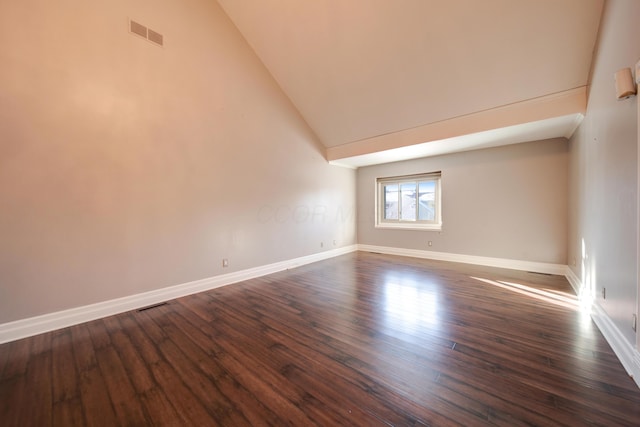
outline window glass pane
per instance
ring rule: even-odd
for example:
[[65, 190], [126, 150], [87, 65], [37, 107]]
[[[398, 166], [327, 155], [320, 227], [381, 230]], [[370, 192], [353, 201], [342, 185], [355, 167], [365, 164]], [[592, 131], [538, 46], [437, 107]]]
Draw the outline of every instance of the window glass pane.
[[441, 200], [440, 181], [442, 175], [438, 172], [394, 177], [377, 178], [377, 201], [375, 223], [375, 227], [386, 228], [411, 229], [439, 230], [441, 226]]
[[415, 181], [410, 183], [403, 183], [400, 185], [401, 189], [402, 202], [401, 211], [401, 220], [416, 221], [416, 185]]
[[398, 184], [385, 184], [384, 187], [384, 200], [385, 208], [384, 219], [392, 219], [397, 220], [398, 218], [399, 205], [398, 202]]
[[436, 192], [436, 181], [424, 181], [419, 183], [418, 210], [418, 216], [419, 220], [436, 221], [435, 190]]

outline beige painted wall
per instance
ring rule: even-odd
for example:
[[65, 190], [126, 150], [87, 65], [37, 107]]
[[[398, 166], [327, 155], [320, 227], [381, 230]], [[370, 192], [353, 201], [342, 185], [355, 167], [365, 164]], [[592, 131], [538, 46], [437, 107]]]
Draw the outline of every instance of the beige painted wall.
[[[355, 244], [355, 172], [326, 164], [319, 143], [218, 6], [213, 0], [115, 1], [106, 2], [23, 0], [0, 2], [0, 264], [0, 323], [70, 308], [315, 253], [338, 246]], [[165, 35], [165, 45], [162, 49], [127, 32], [128, 16]], [[230, 268], [221, 268], [222, 257], [230, 259]]]
[[[594, 60], [586, 117], [570, 142], [570, 207], [569, 260], [572, 268], [628, 341], [635, 346], [636, 338], [631, 326], [631, 315], [636, 312], [637, 286], [637, 170], [637, 104], [635, 99], [616, 101], [613, 73], [622, 68], [632, 67], [640, 57], [640, 2], [633, 0], [611, 0], [606, 2], [601, 24], [599, 41]], [[602, 297], [602, 287], [606, 287], [606, 301]]]
[[[358, 243], [364, 244], [529, 261], [566, 264], [567, 209], [567, 141], [562, 138], [394, 163], [358, 169]], [[442, 171], [442, 204], [443, 232], [376, 229], [374, 225], [375, 178], [427, 172]], [[430, 239], [433, 243], [432, 248], [426, 245]]]

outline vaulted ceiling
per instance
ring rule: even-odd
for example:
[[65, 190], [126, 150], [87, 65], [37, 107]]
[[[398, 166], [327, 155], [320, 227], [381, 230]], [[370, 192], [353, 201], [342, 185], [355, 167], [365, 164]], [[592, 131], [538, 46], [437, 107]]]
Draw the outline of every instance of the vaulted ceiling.
[[604, 0], [235, 0], [217, 0], [326, 148], [327, 159], [340, 164], [358, 166], [433, 154], [571, 135], [586, 109], [586, 88]]

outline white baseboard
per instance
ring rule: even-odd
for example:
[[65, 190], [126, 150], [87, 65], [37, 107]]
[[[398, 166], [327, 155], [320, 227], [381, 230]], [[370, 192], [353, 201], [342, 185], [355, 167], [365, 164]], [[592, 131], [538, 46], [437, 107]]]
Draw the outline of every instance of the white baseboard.
[[43, 315], [0, 324], [0, 344], [55, 330], [112, 315], [149, 306], [173, 299], [262, 276], [312, 263], [356, 251], [358, 245], [352, 245], [315, 254], [253, 268], [216, 276], [142, 293]]
[[582, 288], [582, 283], [581, 281], [576, 275], [571, 268], [567, 266], [564, 274], [568, 281], [572, 287], [575, 293], [578, 297], [581, 297], [583, 286]]
[[527, 271], [546, 274], [565, 275], [566, 269], [565, 265], [527, 261], [497, 258], [429, 251], [369, 245], [358, 244], [358, 250], [370, 252], [376, 252], [386, 254], [445, 261], [487, 266]]
[[623, 335], [605, 311], [597, 302], [593, 300], [593, 295], [589, 295], [589, 291], [585, 290], [582, 282], [568, 266], [567, 268], [566, 277], [583, 303], [588, 303], [587, 309], [590, 311], [591, 317], [596, 325], [607, 341], [627, 372], [634, 380], [640, 388], [640, 353]]
[[591, 316], [597, 326], [609, 344], [627, 372], [634, 380], [640, 388], [640, 352], [628, 342], [604, 310], [600, 306], [597, 302], [593, 303]]

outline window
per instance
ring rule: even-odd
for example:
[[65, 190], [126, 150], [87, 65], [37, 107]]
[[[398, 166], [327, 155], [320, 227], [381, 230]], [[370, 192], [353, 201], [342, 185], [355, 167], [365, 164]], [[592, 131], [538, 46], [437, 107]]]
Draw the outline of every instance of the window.
[[407, 176], [377, 178], [376, 227], [383, 228], [391, 228], [441, 230], [441, 172]]

